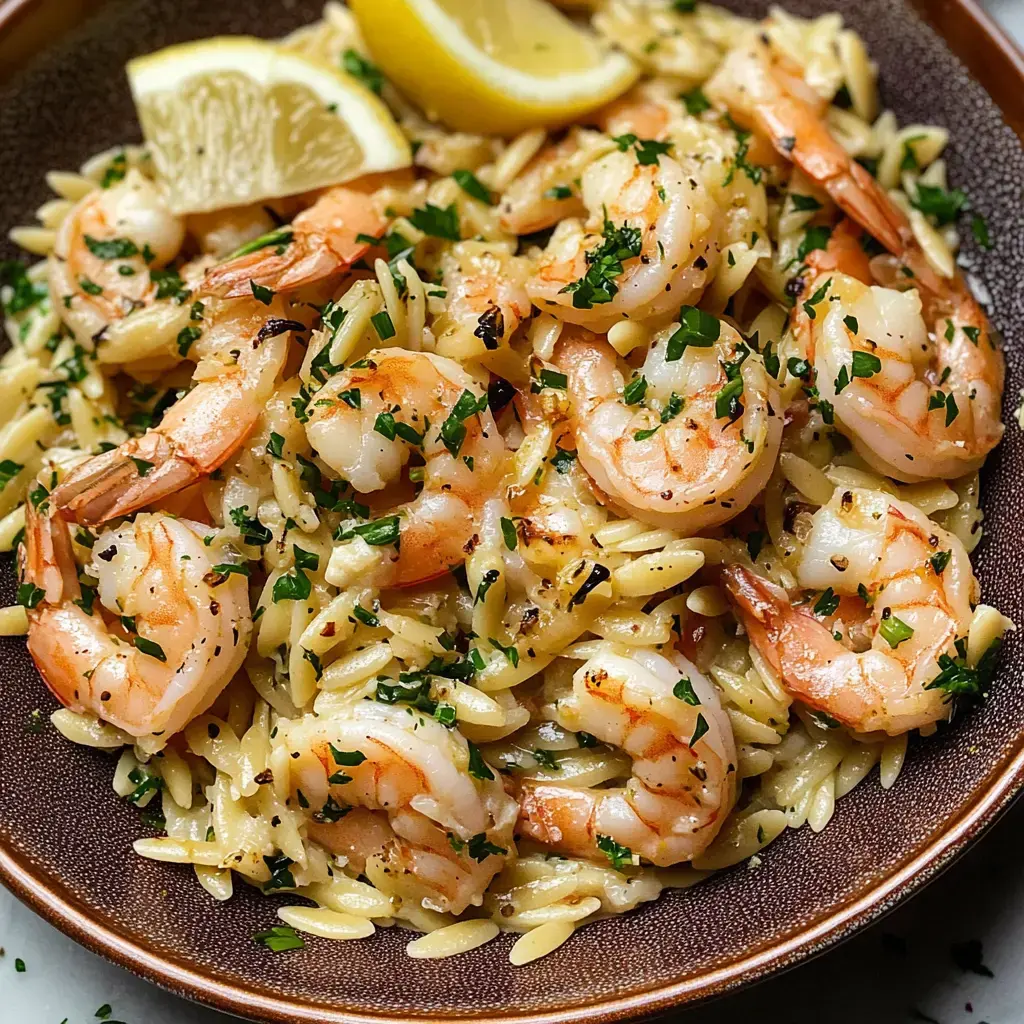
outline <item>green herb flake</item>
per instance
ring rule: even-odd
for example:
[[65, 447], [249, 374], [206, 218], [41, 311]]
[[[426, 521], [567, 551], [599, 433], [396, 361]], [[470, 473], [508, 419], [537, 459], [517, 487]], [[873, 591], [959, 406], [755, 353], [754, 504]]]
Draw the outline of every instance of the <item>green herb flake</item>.
[[710, 348], [719, 339], [721, 323], [716, 317], [693, 306], [683, 306], [680, 311], [680, 326], [667, 341], [666, 361], [671, 362], [679, 360], [687, 347]]
[[680, 98], [684, 104], [688, 113], [692, 116], [698, 116], [711, 108], [711, 104], [700, 87], [696, 87], [691, 91], [681, 94]]
[[838, 608], [840, 603], [840, 597], [834, 593], [830, 586], [821, 594], [813, 607], [814, 614], [826, 618], [834, 614]]
[[634, 856], [632, 851], [627, 847], [616, 842], [612, 837], [599, 833], [596, 837], [596, 844], [599, 850], [605, 854], [614, 869], [618, 870], [634, 864]]
[[452, 173], [452, 177], [463, 191], [473, 198], [487, 205], [494, 205], [494, 199], [491, 193], [483, 183], [469, 170], [456, 170]]
[[409, 217], [409, 222], [425, 234], [435, 237], [457, 242], [461, 240], [461, 235], [458, 211], [454, 202], [445, 208], [438, 207], [428, 202], [424, 207], [415, 209]]
[[344, 71], [359, 81], [367, 88], [379, 96], [382, 92], [385, 79], [382, 73], [374, 63], [354, 49], [348, 47], [341, 55], [341, 65]]
[[500, 523], [501, 530], [506, 548], [511, 551], [517, 549], [518, 537], [517, 530], [514, 523], [511, 519], [501, 516]]
[[253, 280], [249, 280], [252, 294], [255, 299], [265, 305], [269, 306], [273, 300], [275, 293], [271, 288], [260, 285]]
[[383, 342], [395, 337], [396, 331], [389, 313], [385, 310], [372, 315], [370, 319], [379, 339]]
[[478, 779], [486, 781], [493, 780], [494, 776], [493, 772], [485, 761], [477, 746], [471, 742], [467, 741], [469, 754], [468, 769], [469, 774]]
[[277, 925], [267, 930], [259, 932], [254, 935], [254, 940], [273, 952], [280, 952], [304, 948], [306, 943], [291, 926]]
[[692, 706], [701, 706], [701, 701], [695, 692], [691, 680], [687, 677], [683, 677], [673, 686], [673, 695], [685, 703]]
[[879, 626], [879, 632], [891, 648], [896, 648], [901, 643], [911, 638], [914, 634], [914, 629], [906, 623], [890, 613], [889, 609], [884, 609]]

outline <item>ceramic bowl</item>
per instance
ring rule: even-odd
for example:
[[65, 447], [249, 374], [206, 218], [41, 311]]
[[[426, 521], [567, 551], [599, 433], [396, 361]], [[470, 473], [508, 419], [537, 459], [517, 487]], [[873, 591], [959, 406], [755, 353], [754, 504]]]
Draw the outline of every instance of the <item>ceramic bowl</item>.
[[[1024, 779], [1024, 648], [1011, 639], [988, 701], [930, 739], [915, 741], [897, 785], [883, 793], [875, 775], [838, 804], [835, 817], [822, 834], [789, 830], [768, 850], [758, 871], [737, 867], [687, 891], [670, 892], [632, 914], [590, 925], [554, 954], [522, 969], [508, 964], [509, 936], [451, 961], [415, 961], [404, 955], [407, 932], [381, 929], [372, 940], [342, 946], [314, 939], [301, 951], [275, 956], [252, 941], [253, 934], [273, 923], [276, 900], [243, 890], [225, 905], [207, 898], [188, 869], [134, 857], [130, 842], [145, 832], [137, 812], [111, 792], [111, 755], [66, 743], [49, 725], [39, 736], [25, 732], [30, 711], [55, 707], [19, 638], [0, 642], [0, 875], [18, 896], [78, 941], [154, 982], [194, 999], [241, 1015], [282, 1022], [461, 1020], [528, 1022], [613, 1021], [720, 993], [820, 952], [886, 911], [933, 877], [1004, 809]], [[1024, 532], [1020, 508], [1024, 437], [1013, 420], [1024, 360], [1024, 147], [1024, 63], [968, 0], [935, 0], [916, 9], [902, 0], [788, 0], [788, 8], [805, 16], [836, 8], [863, 36], [880, 67], [882, 98], [903, 123], [938, 123], [950, 128], [949, 173], [990, 223], [994, 249], [983, 253], [969, 239], [963, 251], [971, 276], [985, 283], [1007, 346], [1006, 437], [984, 473], [985, 537], [975, 557], [986, 600], [1024, 624]], [[281, 34], [316, 17], [320, 1], [90, 0], [10, 0], [0, 4], [0, 79], [22, 64], [0, 89], [0, 227], [24, 223], [48, 196], [43, 175], [50, 168], [74, 168], [95, 151], [140, 137], [122, 67], [129, 58], [175, 42], [223, 33]], [[0, 566], [0, 603], [14, 599], [10, 564]], [[724, 0], [742, 14], [761, 15], [767, 5], [753, 0]], [[15, 255], [4, 241], [0, 257]]]

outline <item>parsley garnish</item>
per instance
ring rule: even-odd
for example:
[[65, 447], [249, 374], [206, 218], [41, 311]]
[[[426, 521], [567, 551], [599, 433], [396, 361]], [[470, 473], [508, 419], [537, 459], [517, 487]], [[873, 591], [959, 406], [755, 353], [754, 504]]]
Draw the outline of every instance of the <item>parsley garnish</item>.
[[680, 327], [672, 334], [667, 343], [666, 362], [678, 361], [687, 347], [707, 348], [712, 346], [720, 336], [721, 323], [715, 316], [692, 306], [682, 306], [680, 312]]
[[461, 240], [460, 226], [457, 208], [454, 202], [444, 209], [427, 202], [425, 207], [415, 209], [408, 219], [414, 226], [428, 235], [456, 242]]
[[254, 935], [254, 940], [260, 943], [273, 952], [278, 952], [304, 948], [305, 942], [291, 926], [277, 925], [267, 930], [259, 932]]
[[880, 620], [879, 631], [890, 647], [895, 649], [902, 642], [911, 638], [914, 634], [914, 629], [891, 613], [889, 609], [884, 609]]
[[610, 221], [605, 213], [603, 228], [603, 242], [595, 249], [586, 253], [587, 270], [583, 277], [568, 285], [559, 292], [572, 294], [574, 308], [590, 309], [595, 305], [611, 302], [619, 289], [615, 281], [624, 271], [623, 261], [640, 256], [642, 245], [642, 235], [640, 229], [625, 225], [617, 227]]
[[838, 608], [840, 603], [840, 597], [834, 593], [830, 586], [822, 593], [813, 607], [814, 614], [824, 617], [828, 617], [834, 614]]
[[687, 677], [683, 677], [673, 686], [673, 695], [687, 704], [693, 706], [700, 706], [701, 701], [694, 691], [691, 680]]
[[469, 170], [456, 170], [451, 174], [453, 178], [463, 191], [473, 198], [488, 205], [494, 205], [494, 198], [484, 184]]
[[612, 837], [602, 834], [596, 834], [596, 845], [607, 857], [612, 866], [617, 870], [633, 864], [633, 853], [629, 848], [616, 842]]
[[378, 67], [371, 61], [352, 48], [348, 48], [342, 54], [341, 63], [343, 70], [358, 80], [365, 86], [377, 95], [381, 94], [385, 79]]

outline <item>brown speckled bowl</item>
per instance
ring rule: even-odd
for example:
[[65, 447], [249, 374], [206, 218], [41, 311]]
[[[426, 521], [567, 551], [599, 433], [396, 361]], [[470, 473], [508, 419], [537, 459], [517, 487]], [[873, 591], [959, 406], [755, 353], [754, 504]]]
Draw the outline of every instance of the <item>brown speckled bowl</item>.
[[[137, 812], [112, 794], [110, 756], [66, 743], [49, 725], [39, 736], [24, 731], [29, 712], [54, 707], [20, 640], [0, 639], [0, 800], [0, 877], [18, 896], [78, 941], [173, 991], [236, 1013], [273, 1021], [475, 1020], [550, 1022], [616, 1020], [711, 995], [796, 963], [847, 936], [935, 876], [1005, 807], [1024, 780], [1024, 650], [1011, 639], [989, 701], [930, 740], [916, 742], [895, 788], [884, 794], [874, 776], [841, 802], [824, 833], [786, 832], [769, 850], [759, 871], [735, 868], [692, 890], [674, 892], [630, 915], [589, 926], [554, 955], [522, 969], [507, 962], [508, 936], [452, 961], [413, 961], [404, 956], [407, 933], [382, 930], [372, 940], [341, 946], [313, 939], [303, 951], [274, 955], [254, 943], [251, 935], [273, 923], [276, 900], [242, 890], [229, 904], [215, 904], [196, 884], [190, 869], [135, 858], [130, 841], [145, 832]], [[923, 1], [920, 14], [901, 0], [789, 0], [786, 6], [804, 15], [835, 7], [862, 33], [881, 68], [882, 96], [902, 122], [937, 122], [951, 129], [950, 175], [989, 221], [996, 248], [984, 254], [968, 241], [963, 257], [992, 294], [996, 322], [1008, 342], [1007, 436], [985, 472], [986, 537], [975, 557], [987, 600], [1024, 624], [1024, 535], [1020, 509], [1024, 438], [1012, 419], [1024, 363], [1024, 148], [1024, 69], [1021, 57], [966, 0]], [[42, 175], [50, 168], [74, 168], [90, 153], [139, 136], [122, 68], [127, 59], [171, 43], [226, 32], [278, 35], [316, 16], [321, 0], [64, 0], [0, 0], [0, 79], [17, 63], [26, 63], [0, 91], [0, 227], [25, 222], [48, 196]], [[13, 599], [13, 576], [6, 565], [0, 575], [0, 602]], [[746, 14], [764, 13], [761, 0], [723, 0]], [[62, 30], [94, 6], [100, 10], [75, 29]]]

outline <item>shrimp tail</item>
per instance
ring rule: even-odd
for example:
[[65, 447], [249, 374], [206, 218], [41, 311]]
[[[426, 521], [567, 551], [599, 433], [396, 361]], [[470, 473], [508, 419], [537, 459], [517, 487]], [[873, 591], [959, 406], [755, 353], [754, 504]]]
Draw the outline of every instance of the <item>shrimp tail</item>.
[[94, 457], [72, 471], [52, 494], [52, 499], [63, 517], [87, 526], [95, 526], [135, 511], [181, 490], [201, 477], [203, 470], [183, 455], [174, 441], [156, 430], [149, 430], [143, 437], [130, 439], [117, 448]]
[[[721, 569], [721, 579], [754, 645], [785, 680], [802, 679], [814, 674], [813, 669], [821, 654], [822, 635], [828, 636], [828, 632], [817, 620], [793, 607], [785, 591], [742, 566], [733, 563]], [[833, 641], [841, 652], [841, 645]]]
[[372, 239], [379, 237], [386, 228], [386, 223], [377, 212], [371, 199], [362, 192], [344, 188], [332, 188], [311, 207], [296, 217], [290, 229], [282, 229], [282, 241], [238, 256], [212, 268], [204, 276], [203, 291], [224, 297], [237, 298], [252, 295], [253, 284], [284, 293], [328, 279], [345, 271], [368, 251]]
[[21, 549], [21, 566], [23, 579], [42, 589], [45, 594], [43, 599], [47, 605], [56, 605], [67, 599], [80, 598], [81, 592], [69, 532], [64, 522], [43, 504], [38, 507], [30, 500], [25, 505], [25, 543]]
[[[592, 819], [596, 811], [596, 801], [591, 791], [560, 786], [547, 786], [527, 783], [522, 786], [519, 796], [519, 818], [517, 829], [522, 835], [550, 847], [565, 849], [572, 837], [593, 835]], [[586, 848], [583, 855], [590, 855], [592, 851]]]

